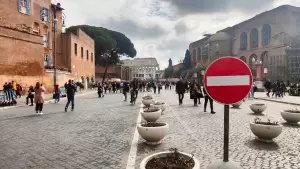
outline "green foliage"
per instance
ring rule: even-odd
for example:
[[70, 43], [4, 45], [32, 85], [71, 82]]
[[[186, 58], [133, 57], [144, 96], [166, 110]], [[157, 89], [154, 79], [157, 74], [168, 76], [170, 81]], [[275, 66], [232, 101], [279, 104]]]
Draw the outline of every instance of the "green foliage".
[[[66, 29], [66, 32], [72, 32], [76, 34], [76, 30], [79, 28], [83, 31], [94, 40], [95, 44], [95, 63], [104, 66], [109, 66], [114, 65], [120, 62], [120, 56], [125, 56], [133, 58], [135, 57], [137, 53], [135, 48], [134, 45], [129, 38], [128, 38], [123, 34], [122, 33], [106, 29], [106, 28], [92, 26], [86, 25], [76, 25], [78, 26], [73, 26]], [[101, 57], [103, 54], [115, 48], [116, 48], [118, 49], [116, 53], [111, 54], [110, 59], [108, 59], [105, 57]]]
[[191, 58], [189, 50], [187, 48], [183, 62], [184, 64], [185, 69], [190, 69], [191, 67]]

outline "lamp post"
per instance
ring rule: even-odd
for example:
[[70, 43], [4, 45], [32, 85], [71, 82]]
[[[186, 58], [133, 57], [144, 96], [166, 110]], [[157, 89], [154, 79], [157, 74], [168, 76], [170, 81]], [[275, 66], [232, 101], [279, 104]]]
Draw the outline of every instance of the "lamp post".
[[255, 64], [256, 68], [256, 81], [260, 81], [261, 79], [261, 69], [262, 61], [256, 60], [253, 56], [252, 61], [252, 63]]
[[[57, 82], [56, 59], [56, 39], [57, 23], [58, 19], [57, 18], [57, 13], [58, 9], [61, 9], [61, 4], [59, 3], [55, 4], [57, 5], [53, 5], [53, 9], [54, 9], [53, 13], [53, 17], [51, 22], [53, 26], [52, 25], [53, 37], [53, 53], [54, 53], [53, 57], [54, 71], [53, 73], [54, 87], [55, 88]], [[45, 10], [41, 10], [40, 12], [42, 17], [42, 22], [45, 23], [46, 12]], [[62, 11], [62, 27], [65, 27], [65, 19], [66, 17], [64, 13]]]

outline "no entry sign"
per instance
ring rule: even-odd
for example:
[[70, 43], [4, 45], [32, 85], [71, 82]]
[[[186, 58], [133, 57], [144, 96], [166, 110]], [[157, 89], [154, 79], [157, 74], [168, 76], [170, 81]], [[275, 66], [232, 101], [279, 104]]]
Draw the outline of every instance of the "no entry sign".
[[204, 86], [206, 90], [208, 95], [217, 102], [227, 105], [239, 102], [247, 96], [251, 88], [252, 84], [252, 74], [249, 68], [246, 63], [239, 59], [234, 57], [225, 57], [220, 59], [219, 59], [210, 64], [205, 73], [204, 78]]

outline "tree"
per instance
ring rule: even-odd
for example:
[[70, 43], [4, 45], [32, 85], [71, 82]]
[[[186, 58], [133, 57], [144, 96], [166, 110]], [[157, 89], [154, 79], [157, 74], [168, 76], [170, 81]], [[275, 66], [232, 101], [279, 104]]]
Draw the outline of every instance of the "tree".
[[183, 61], [185, 69], [190, 69], [191, 67], [191, 58], [189, 50], [187, 48], [185, 55], [185, 57]]
[[103, 76], [103, 80], [104, 82], [106, 76], [108, 67], [113, 66], [120, 63], [120, 57], [122, 56], [126, 56], [132, 58], [136, 56], [137, 52], [134, 46], [134, 45], [129, 38], [128, 38], [123, 34], [119, 32], [113, 31], [102, 27], [98, 27], [86, 25], [76, 25], [78, 26], [73, 26], [66, 29], [66, 32], [71, 32], [76, 34], [76, 30], [79, 28], [83, 31], [94, 40], [95, 44], [95, 64], [98, 65], [105, 67], [105, 71]]

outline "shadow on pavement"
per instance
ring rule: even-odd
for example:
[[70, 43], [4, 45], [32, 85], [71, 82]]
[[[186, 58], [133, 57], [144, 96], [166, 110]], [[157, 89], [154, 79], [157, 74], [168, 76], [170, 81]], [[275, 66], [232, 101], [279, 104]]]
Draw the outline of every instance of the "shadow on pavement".
[[300, 128], [300, 124], [292, 124], [285, 122], [281, 124], [285, 127], [294, 128]]
[[244, 144], [247, 146], [251, 148], [259, 149], [260, 150], [273, 151], [277, 151], [279, 149], [279, 145], [275, 142], [270, 143], [266, 143], [259, 141], [255, 139], [253, 139], [248, 141]]

